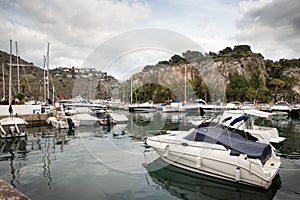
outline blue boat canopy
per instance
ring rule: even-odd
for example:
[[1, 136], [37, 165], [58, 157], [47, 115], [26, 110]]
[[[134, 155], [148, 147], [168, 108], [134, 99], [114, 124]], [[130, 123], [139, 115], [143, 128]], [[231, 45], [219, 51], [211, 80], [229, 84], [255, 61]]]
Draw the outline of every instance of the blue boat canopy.
[[231, 149], [230, 155], [237, 156], [241, 154], [246, 154], [250, 158], [256, 158], [260, 160], [264, 164], [268, 160], [272, 153], [271, 146], [268, 144], [261, 143], [252, 141], [245, 138], [238, 134], [223, 128], [214, 127], [208, 126], [210, 127], [201, 127], [183, 138], [190, 141], [199, 141], [214, 144], [218, 144], [222, 145], [227, 149]]

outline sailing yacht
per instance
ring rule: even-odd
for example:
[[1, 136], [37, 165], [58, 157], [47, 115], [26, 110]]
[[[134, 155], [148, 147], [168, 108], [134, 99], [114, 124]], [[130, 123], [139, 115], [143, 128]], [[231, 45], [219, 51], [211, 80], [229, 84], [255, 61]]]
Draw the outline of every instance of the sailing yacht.
[[9, 73], [9, 104], [8, 108], [10, 115], [9, 117], [2, 118], [0, 121], [0, 126], [1, 138], [6, 138], [23, 137], [27, 135], [28, 131], [26, 126], [28, 123], [23, 119], [18, 117], [14, 117], [13, 114], [12, 101], [11, 97], [12, 97], [11, 89], [12, 83], [11, 71], [12, 63], [12, 40], [10, 40], [10, 54]]

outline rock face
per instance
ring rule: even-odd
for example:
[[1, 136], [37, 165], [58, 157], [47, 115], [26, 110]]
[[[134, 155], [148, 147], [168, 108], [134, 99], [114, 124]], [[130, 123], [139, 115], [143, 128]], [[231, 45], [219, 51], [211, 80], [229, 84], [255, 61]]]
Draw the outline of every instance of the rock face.
[[266, 79], [268, 76], [264, 62], [262, 57], [248, 57], [246, 58], [241, 58], [238, 60], [234, 60], [227, 62], [221, 61], [215, 62], [216, 65], [220, 72], [223, 76], [225, 79], [227, 84], [229, 83], [228, 80], [229, 74], [237, 72], [239, 75], [243, 75], [247, 79], [249, 79], [252, 73], [255, 72], [259, 72], [260, 76], [260, 78], [264, 86], [266, 86]]
[[[210, 59], [200, 63], [201, 64], [192, 63], [194, 64], [183, 64], [175, 66], [165, 66], [160, 68], [148, 69], [133, 75], [133, 90], [134, 90], [146, 84], [155, 83], [169, 88], [178, 98], [179, 96], [182, 100], [185, 92], [190, 100], [195, 98], [191, 83], [195, 78], [200, 76], [202, 80], [204, 80], [210, 91], [218, 94], [215, 100], [220, 99], [220, 95], [225, 95], [226, 88], [229, 82], [229, 74], [236, 73], [245, 76], [248, 80], [253, 72], [259, 72], [261, 81], [265, 87], [266, 83], [266, 80], [268, 76], [264, 62], [262, 57], [257, 56], [255, 57], [251, 57], [241, 58], [237, 60], [223, 61], [219, 61], [215, 62]], [[185, 88], [185, 77], [187, 81]]]
[[290, 68], [283, 72], [283, 75], [285, 75], [289, 77], [296, 77], [297, 79], [296, 83], [297, 82], [293, 87], [292, 89], [296, 94], [300, 94], [300, 82], [299, 84], [300, 78], [300, 68]]

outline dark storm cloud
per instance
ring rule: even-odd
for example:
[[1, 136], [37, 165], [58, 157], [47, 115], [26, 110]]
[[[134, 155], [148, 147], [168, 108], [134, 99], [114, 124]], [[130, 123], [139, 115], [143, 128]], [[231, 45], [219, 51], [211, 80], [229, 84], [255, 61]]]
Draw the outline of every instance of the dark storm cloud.
[[300, 1], [296, 0], [278, 0], [274, 1], [266, 0], [258, 1], [242, 2], [240, 5], [240, 15], [237, 24], [239, 31], [237, 35], [238, 41], [251, 43], [256, 49], [262, 49], [263, 53], [268, 57], [277, 59], [281, 57], [285, 57], [289, 58], [294, 57], [299, 57], [300, 35]]

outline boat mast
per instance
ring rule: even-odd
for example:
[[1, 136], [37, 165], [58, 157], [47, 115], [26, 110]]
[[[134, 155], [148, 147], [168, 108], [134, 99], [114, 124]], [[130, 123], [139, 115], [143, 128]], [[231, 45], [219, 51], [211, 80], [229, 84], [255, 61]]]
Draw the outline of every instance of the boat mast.
[[17, 67], [17, 79], [18, 93], [20, 93], [20, 78], [19, 67], [19, 63], [18, 50], [17, 41], [15, 41], [16, 49], [16, 53]]
[[46, 57], [47, 56], [43, 55], [43, 69], [44, 83], [44, 91], [43, 89], [44, 93], [43, 100], [45, 103], [47, 101], [46, 96], [46, 71], [45, 66], [46, 68], [45, 64], [46, 66]]
[[2, 68], [3, 80], [2, 78], [3, 82], [3, 102], [5, 99], [5, 82], [4, 69], [4, 63], [2, 63]]
[[186, 105], [186, 91], [187, 77], [187, 67], [185, 63], [185, 81], [184, 94], [184, 102]]
[[12, 99], [12, 90], [11, 86], [12, 84], [12, 80], [10, 79], [12, 79], [11, 75], [12, 71], [12, 39], [10, 39], [10, 56], [9, 71], [9, 105], [11, 105]]
[[132, 82], [133, 76], [131, 76], [130, 82], [131, 80], [130, 85], [131, 89], [130, 87], [131, 95], [131, 105], [133, 101], [132, 102], [133, 96], [132, 88], [133, 90]]
[[53, 90], [52, 95], [52, 102], [55, 102], [55, 88], [52, 80], [52, 92]]
[[49, 87], [49, 82], [50, 84], [49, 77], [49, 43], [48, 41], [47, 50], [47, 101], [50, 97], [49, 92], [50, 94]]

